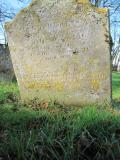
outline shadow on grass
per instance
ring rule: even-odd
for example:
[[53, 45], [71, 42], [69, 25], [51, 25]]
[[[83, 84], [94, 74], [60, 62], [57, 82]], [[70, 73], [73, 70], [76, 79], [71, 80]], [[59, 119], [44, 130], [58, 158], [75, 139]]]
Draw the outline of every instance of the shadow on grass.
[[56, 112], [52, 113], [45, 109], [37, 111], [35, 111], [29, 108], [20, 107], [19, 110], [15, 111], [13, 110], [12, 105], [3, 105], [0, 111], [0, 157], [3, 160], [37, 160], [41, 159], [50, 160], [84, 160], [106, 160], [119, 159], [120, 147], [120, 116], [116, 116], [106, 110], [102, 110], [93, 106], [87, 106], [80, 111], [60, 112]]

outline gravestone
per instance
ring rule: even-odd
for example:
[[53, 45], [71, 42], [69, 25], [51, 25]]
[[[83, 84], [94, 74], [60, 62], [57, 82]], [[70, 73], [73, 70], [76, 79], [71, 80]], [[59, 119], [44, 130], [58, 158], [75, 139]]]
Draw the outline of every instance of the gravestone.
[[19, 13], [12, 22], [7, 23], [5, 26], [7, 32], [11, 55], [19, 87], [22, 100], [27, 100], [37, 98], [42, 101], [56, 101], [62, 104], [71, 105], [77, 105], [91, 103], [102, 103], [106, 101], [110, 102], [111, 98], [111, 76], [110, 61], [109, 38], [109, 33], [108, 10], [104, 8], [97, 8], [90, 4], [88, 0], [34, 0], [30, 5]]
[[2, 81], [11, 82], [13, 80], [14, 74], [13, 66], [11, 60], [10, 54], [8, 46], [4, 44], [0, 44], [0, 83]]

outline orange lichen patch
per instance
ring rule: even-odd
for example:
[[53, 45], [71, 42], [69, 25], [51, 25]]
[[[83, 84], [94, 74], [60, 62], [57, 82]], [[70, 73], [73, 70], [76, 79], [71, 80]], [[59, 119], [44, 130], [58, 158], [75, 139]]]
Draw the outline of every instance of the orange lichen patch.
[[95, 10], [99, 13], [107, 13], [108, 12], [108, 8], [96, 8]]
[[92, 80], [91, 83], [92, 89], [96, 91], [98, 91], [100, 87], [99, 80], [95, 79], [97, 80]]
[[76, 0], [77, 3], [81, 3], [85, 4], [89, 3], [89, 0]]

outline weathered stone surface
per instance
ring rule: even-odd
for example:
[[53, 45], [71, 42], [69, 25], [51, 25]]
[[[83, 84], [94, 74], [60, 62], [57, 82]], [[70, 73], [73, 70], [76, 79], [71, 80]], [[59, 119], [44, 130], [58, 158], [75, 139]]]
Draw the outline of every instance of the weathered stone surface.
[[106, 100], [110, 102], [111, 96], [110, 60], [109, 41], [109, 34], [108, 13], [108, 9], [100, 9], [96, 8], [87, 1], [89, 0], [34, 0], [29, 7], [22, 10], [12, 22], [6, 24], [6, 29], [9, 41], [10, 51], [21, 94], [22, 100], [32, 99], [36, 97], [42, 100], [47, 101], [54, 100], [69, 105], [79, 105], [83, 103], [102, 103]]
[[3, 44], [0, 44], [0, 81], [6, 81], [11, 82], [14, 76], [14, 72], [11, 60], [8, 46]]

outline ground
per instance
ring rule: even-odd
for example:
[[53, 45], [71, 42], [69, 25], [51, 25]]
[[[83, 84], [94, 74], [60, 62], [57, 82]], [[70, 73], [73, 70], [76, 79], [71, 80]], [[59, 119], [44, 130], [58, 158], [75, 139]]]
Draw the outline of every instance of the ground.
[[90, 106], [92, 105], [77, 107], [70, 107], [62, 106], [58, 104], [54, 103], [39, 103], [35, 100], [30, 102], [26, 104], [21, 104], [19, 98], [19, 93], [18, 88], [16, 83], [10, 84], [1, 83], [0, 88], [0, 160], [65, 160], [120, 160], [120, 99], [120, 73], [113, 73], [112, 87], [113, 89], [113, 102], [112, 106], [107, 105], [99, 106]]

